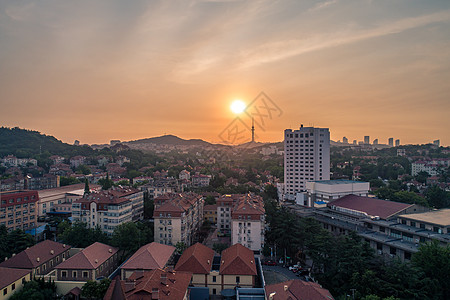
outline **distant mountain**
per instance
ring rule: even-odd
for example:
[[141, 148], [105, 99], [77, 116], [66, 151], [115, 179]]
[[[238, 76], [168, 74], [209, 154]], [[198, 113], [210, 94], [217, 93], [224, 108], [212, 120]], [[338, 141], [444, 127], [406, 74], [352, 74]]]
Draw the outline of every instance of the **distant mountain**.
[[55, 137], [42, 134], [37, 131], [28, 130], [15, 127], [16, 128], [0, 127], [0, 157], [3, 157], [7, 155], [12, 154], [18, 157], [32, 157], [40, 154], [41, 153], [46, 153], [62, 155], [88, 155], [94, 152], [91, 148], [84, 146], [73, 146], [56, 139]]
[[190, 140], [183, 139], [173, 135], [164, 135], [164, 136], [142, 139], [126, 142], [123, 143], [126, 144], [132, 144], [130, 145], [139, 144], [144, 144], [149, 143], [147, 144], [171, 145], [175, 145], [198, 146], [210, 146], [214, 144], [204, 141], [200, 139], [188, 139]]

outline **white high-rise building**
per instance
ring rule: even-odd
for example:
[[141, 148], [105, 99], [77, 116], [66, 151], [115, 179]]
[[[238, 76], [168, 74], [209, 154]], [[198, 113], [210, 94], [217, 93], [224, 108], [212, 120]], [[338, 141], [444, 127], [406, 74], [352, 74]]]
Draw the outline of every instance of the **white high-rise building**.
[[306, 191], [306, 182], [318, 180], [330, 180], [330, 133], [328, 128], [303, 127], [302, 124], [299, 130], [285, 129], [284, 148], [285, 146], [284, 165], [285, 195], [285, 199], [293, 200], [300, 195], [298, 194]]

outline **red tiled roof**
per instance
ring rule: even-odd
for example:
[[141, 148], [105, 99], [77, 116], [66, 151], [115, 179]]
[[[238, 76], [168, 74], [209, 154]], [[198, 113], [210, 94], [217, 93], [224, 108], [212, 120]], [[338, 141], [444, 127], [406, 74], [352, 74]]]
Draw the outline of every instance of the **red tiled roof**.
[[254, 255], [253, 251], [240, 244], [235, 244], [222, 252], [221, 259], [221, 263], [219, 273], [225, 275], [257, 275]]
[[386, 219], [393, 215], [397, 214], [408, 208], [414, 206], [414, 204], [408, 204], [380, 199], [361, 196], [351, 195], [346, 195], [346, 196], [328, 203], [327, 206], [333, 208], [333, 206], [345, 208], [357, 211], [366, 213], [370, 216], [378, 216], [383, 219]]
[[217, 209], [217, 204], [213, 204], [215, 205], [204, 205], [204, 206], [203, 210], [206, 211], [216, 211]]
[[116, 253], [118, 249], [102, 243], [97, 242], [84, 249], [55, 267], [57, 269], [95, 269]]
[[186, 271], [191, 272], [195, 274], [208, 274], [210, 273], [213, 260], [214, 256], [214, 251], [201, 243], [197, 243], [185, 250], [179, 260], [175, 268], [176, 271]]
[[49, 240], [45, 240], [21, 252], [5, 261], [0, 264], [1, 267], [8, 267], [24, 269], [31, 269], [35, 268], [45, 262], [57, 256], [63, 252], [71, 248], [70, 246]]
[[139, 249], [122, 265], [122, 269], [140, 269], [149, 270], [161, 268], [165, 267], [165, 266], [175, 250], [175, 247], [154, 242], [148, 244], [143, 246]]
[[1, 290], [9, 285], [14, 282], [25, 276], [31, 272], [30, 270], [18, 269], [10, 268], [0, 267], [0, 275], [1, 273], [0, 280], [0, 290]]
[[134, 300], [149, 299], [172, 300], [183, 300], [187, 292], [188, 287], [192, 277], [192, 273], [186, 272], [170, 272], [159, 269], [149, 271], [133, 273], [128, 280], [114, 280], [110, 285], [103, 299], [113, 300], [120, 299]]
[[327, 289], [322, 288], [319, 284], [312, 282], [305, 282], [298, 279], [265, 286], [265, 291], [268, 298], [270, 294], [275, 293], [272, 299], [275, 300], [295, 299], [300, 300], [330, 300], [334, 299]]

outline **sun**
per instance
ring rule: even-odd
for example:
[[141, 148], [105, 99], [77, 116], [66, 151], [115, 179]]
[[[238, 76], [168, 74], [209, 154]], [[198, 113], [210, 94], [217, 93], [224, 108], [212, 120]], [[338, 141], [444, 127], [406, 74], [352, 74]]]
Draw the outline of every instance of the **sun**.
[[234, 100], [231, 105], [230, 108], [233, 113], [238, 114], [242, 113], [246, 108], [246, 104], [241, 100]]

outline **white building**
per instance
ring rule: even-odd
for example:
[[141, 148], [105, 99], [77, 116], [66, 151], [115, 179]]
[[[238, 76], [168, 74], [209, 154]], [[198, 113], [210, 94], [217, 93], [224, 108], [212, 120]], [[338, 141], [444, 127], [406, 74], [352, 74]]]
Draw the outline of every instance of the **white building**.
[[368, 196], [369, 192], [370, 186], [369, 182], [364, 182], [348, 180], [324, 180], [320, 181], [312, 181], [306, 183], [306, 190], [307, 188], [306, 196], [303, 203], [298, 204], [311, 207], [314, 206], [320, 206], [320, 203], [323, 202], [327, 203], [331, 201], [335, 200], [347, 195], [351, 194], [359, 196]]
[[190, 180], [190, 172], [186, 170], [181, 170], [183, 171], [180, 171], [179, 175], [179, 179], [182, 180]]
[[293, 200], [297, 194], [306, 191], [306, 182], [317, 180], [330, 180], [330, 134], [328, 128], [303, 127], [302, 124], [299, 130], [285, 129], [284, 142], [285, 151], [284, 160], [284, 174], [286, 199]]

